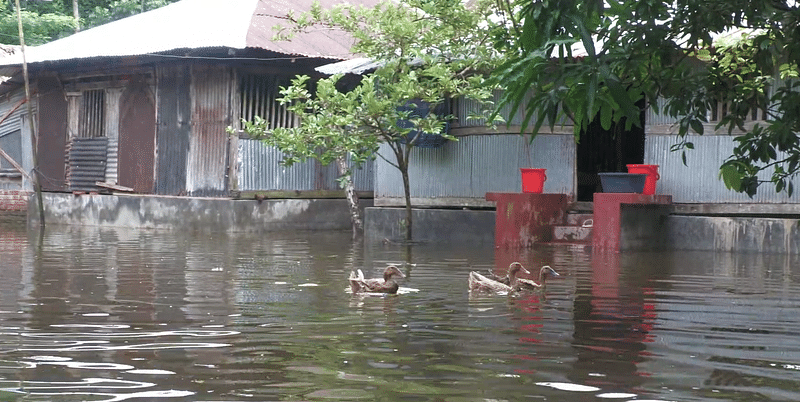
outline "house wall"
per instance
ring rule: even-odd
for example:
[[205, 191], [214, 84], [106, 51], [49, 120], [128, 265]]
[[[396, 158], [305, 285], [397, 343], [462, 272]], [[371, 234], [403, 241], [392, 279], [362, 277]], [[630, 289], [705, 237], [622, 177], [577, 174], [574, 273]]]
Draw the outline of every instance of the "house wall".
[[233, 96], [236, 89], [233, 70], [227, 66], [191, 64], [191, 131], [187, 164], [186, 193], [193, 196], [226, 196], [228, 188], [228, 176], [230, 137], [225, 129], [232, 125], [236, 117]]
[[[0, 156], [0, 191], [6, 190], [17, 191], [31, 191], [33, 187], [28, 175], [32, 172], [32, 145], [27, 115], [29, 106], [24, 102], [25, 96], [23, 89], [19, 89], [5, 94], [0, 97], [0, 124], [0, 148], [9, 156], [14, 159], [13, 163]], [[14, 165], [14, 163], [23, 169], [23, 173], [18, 171]], [[32, 105], [35, 114], [35, 101]]]
[[156, 146], [157, 152], [156, 165], [155, 193], [165, 195], [178, 195], [185, 194], [187, 173], [187, 161], [190, 143], [191, 123], [191, 100], [190, 96], [191, 76], [189, 64], [167, 64], [158, 66], [156, 70], [157, 81], [156, 97], [157, 113]]
[[[666, 135], [648, 134], [645, 143], [645, 163], [659, 165], [660, 178], [657, 183], [656, 194], [671, 194], [675, 203], [729, 203], [752, 204], [799, 204], [800, 200], [797, 196], [789, 197], [786, 192], [776, 193], [769, 183], [763, 185], [752, 199], [745, 194], [727, 189], [719, 176], [719, 169], [724, 160], [732, 154], [735, 145], [734, 136], [709, 134], [701, 136], [693, 135], [687, 139], [694, 144], [694, 149], [686, 151], [686, 165], [683, 164], [681, 152], [671, 152], [670, 147], [679, 141], [677, 135]], [[762, 172], [761, 179], [769, 180], [770, 172]], [[800, 189], [800, 179], [794, 179], [794, 187]]]
[[[231, 183], [231, 190], [245, 198], [251, 198], [255, 192], [258, 196], [279, 197], [340, 197], [342, 192], [337, 181], [339, 174], [335, 165], [323, 166], [316, 161], [310, 160], [287, 167], [280, 163], [285, 157], [276, 147], [265, 145], [262, 141], [251, 139], [246, 133], [240, 133], [239, 137], [231, 137], [232, 157], [233, 161], [231, 176], [237, 179]], [[239, 113], [232, 124], [238, 126], [240, 118], [251, 120], [257, 116], [261, 117], [269, 129], [280, 127], [286, 128], [296, 126], [298, 119], [280, 103], [280, 87], [289, 85], [297, 72], [297, 63], [280, 66], [273, 63], [270, 67], [242, 66], [236, 70], [238, 88], [234, 97], [234, 109]], [[374, 161], [368, 161], [360, 168], [353, 171], [354, 188], [364, 196], [370, 197], [374, 187]]]
[[[336, 167], [332, 164], [325, 166], [314, 160], [310, 160], [287, 167], [277, 163], [283, 159], [283, 155], [277, 148], [266, 145], [261, 141], [250, 139], [239, 139], [237, 152], [238, 190], [244, 192], [295, 191], [339, 191], [340, 187], [336, 180], [339, 176]], [[374, 175], [374, 161], [368, 161], [362, 168], [353, 170], [353, 180], [356, 191], [367, 192], [373, 191]]]
[[[707, 114], [708, 123], [703, 125], [703, 136], [691, 131], [686, 140], [694, 144], [694, 149], [686, 150], [686, 165], [682, 159], [682, 152], [671, 152], [671, 147], [681, 141], [678, 135], [678, 120], [651, 108], [646, 111], [646, 134], [644, 163], [659, 165], [660, 179], [657, 183], [656, 194], [672, 194], [674, 203], [699, 204], [800, 204], [800, 198], [788, 196], [786, 192], [776, 193], [773, 186], [768, 183], [761, 186], [757, 194], [752, 199], [745, 194], [727, 189], [719, 176], [719, 169], [723, 162], [733, 154], [733, 150], [736, 145], [735, 137], [743, 132], [737, 129], [730, 134], [727, 127], [716, 128], [717, 124], [725, 113], [725, 105], [721, 103]], [[763, 112], [755, 109], [744, 122], [745, 128], [749, 129], [765, 119]], [[760, 173], [759, 178], [763, 180], [769, 180], [772, 172], [768, 171]], [[793, 182], [795, 188], [800, 188], [800, 178], [796, 178]], [[775, 86], [784, 85], [779, 80]]]
[[[106, 190], [95, 186], [96, 181], [132, 188], [136, 193], [145, 194], [226, 197], [245, 191], [270, 191], [339, 190], [334, 167], [320, 167], [314, 163], [302, 164], [290, 169], [280, 166], [282, 155], [258, 142], [231, 136], [226, 130], [238, 123], [245, 107], [249, 116], [266, 112], [271, 122], [289, 126], [296, 120], [277, 104], [277, 78], [288, 79], [287, 68], [298, 67], [271, 62], [269, 66], [249, 65], [245, 67], [224, 63], [159, 61], [154, 67], [138, 66], [76, 71], [65, 67], [56, 77], [51, 70], [39, 72], [39, 85], [47, 92], [38, 99], [47, 105], [39, 123], [44, 130], [42, 167], [50, 184], [45, 190], [92, 192]], [[372, 192], [374, 177], [370, 163], [355, 175], [357, 190]], [[91, 155], [84, 149], [72, 149], [73, 140], [78, 138], [92, 144]], [[102, 153], [93, 143], [97, 140], [107, 141], [107, 149]]]
[[[152, 193], [154, 185], [155, 143], [156, 120], [154, 95], [150, 84], [143, 79], [138, 79], [132, 81], [122, 92], [119, 98], [118, 117], [109, 117], [114, 121], [118, 122], [119, 138], [118, 142], [109, 147], [108, 164], [105, 181], [113, 183], [117, 182], [121, 185], [132, 189], [138, 193]], [[112, 172], [118, 172], [117, 177], [112, 177]], [[126, 151], [121, 154], [117, 151], [121, 148]]]
[[[521, 181], [520, 168], [527, 167], [546, 168], [547, 179], [544, 185], [544, 192], [566, 194], [573, 200], [576, 186], [575, 171], [576, 167], [574, 138], [571, 134], [538, 134], [530, 144], [528, 138], [512, 133], [458, 136], [458, 141], [449, 141], [441, 148], [415, 148], [412, 153], [409, 168], [412, 201], [414, 205], [457, 207], [463, 206], [480, 207], [494, 207], [493, 203], [485, 200], [486, 192], [521, 192]], [[402, 179], [400, 171], [381, 158], [376, 159], [375, 202], [378, 206], [404, 205]], [[389, 145], [383, 144], [379, 151], [388, 160], [395, 160]]]
[[38, 79], [36, 83], [38, 94], [37, 100], [40, 111], [38, 115], [38, 145], [37, 143], [39, 169], [42, 178], [41, 185], [45, 191], [63, 191], [67, 190], [65, 162], [68, 135], [67, 126], [67, 111], [68, 105], [63, 87], [59, 79], [51, 76], [43, 76]]

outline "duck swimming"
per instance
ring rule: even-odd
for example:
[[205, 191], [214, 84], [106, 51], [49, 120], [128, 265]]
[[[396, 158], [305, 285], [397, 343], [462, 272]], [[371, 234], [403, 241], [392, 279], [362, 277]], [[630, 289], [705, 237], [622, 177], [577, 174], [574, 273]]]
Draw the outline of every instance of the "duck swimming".
[[[488, 273], [484, 276], [490, 279], [509, 285], [511, 280], [509, 274], [514, 266], [518, 265], [524, 269], [526, 274], [530, 274], [530, 272], [525, 269], [520, 262], [514, 262], [510, 264], [505, 276], [500, 276], [495, 274], [489, 269]], [[523, 279], [522, 277], [517, 279]]]
[[526, 269], [518, 261], [510, 264], [505, 278], [495, 276], [489, 277], [483, 275], [475, 271], [470, 272], [469, 281], [469, 291], [475, 291], [510, 292], [518, 288], [518, 279], [517, 277], [520, 273], [529, 274], [531, 273]]
[[381, 293], [396, 294], [399, 288], [399, 284], [395, 280], [395, 278], [405, 278], [405, 276], [395, 265], [388, 265], [384, 271], [383, 275], [383, 279], [377, 278], [364, 278], [363, 272], [359, 269], [355, 272], [351, 272], [349, 279], [352, 293]]
[[535, 281], [530, 279], [520, 278], [517, 279], [517, 288], [520, 290], [532, 290], [541, 289], [545, 288], [546, 283], [546, 279], [550, 276], [555, 277], [560, 275], [553, 269], [550, 266], [546, 265], [540, 269], [538, 278]]

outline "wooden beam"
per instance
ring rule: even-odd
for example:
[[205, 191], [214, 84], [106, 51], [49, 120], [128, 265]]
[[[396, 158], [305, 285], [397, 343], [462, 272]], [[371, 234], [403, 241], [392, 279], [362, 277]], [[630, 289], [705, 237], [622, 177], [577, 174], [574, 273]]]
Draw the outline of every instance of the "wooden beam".
[[128, 192], [134, 192], [133, 188], [123, 186], [110, 183], [97, 181], [95, 184], [100, 187], [107, 188], [117, 191]]
[[31, 180], [31, 178], [24, 170], [13, 158], [0, 148], [0, 155], [4, 158], [19, 172], [29, 180]]
[[[233, 193], [233, 198], [240, 199], [256, 199], [260, 200], [271, 199], [344, 199], [345, 195], [344, 190], [269, 190], [267, 191], [239, 191]], [[374, 195], [372, 191], [357, 191], [358, 199], [371, 199]]]
[[[19, 172], [29, 180], [33, 179], [24, 171], [24, 169], [13, 158], [0, 148], [0, 155], [4, 158]], [[21, 106], [27, 102], [27, 98], [23, 98], [23, 99], [19, 101], [8, 111], [0, 119], [0, 125], [13, 113]]]

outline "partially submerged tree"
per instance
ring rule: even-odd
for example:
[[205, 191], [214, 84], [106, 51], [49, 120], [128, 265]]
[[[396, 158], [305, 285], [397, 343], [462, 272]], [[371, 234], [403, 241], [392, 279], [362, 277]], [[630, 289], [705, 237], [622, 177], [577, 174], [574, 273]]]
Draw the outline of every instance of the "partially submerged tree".
[[275, 146], [283, 152], [285, 156], [281, 163], [287, 166], [310, 159], [317, 159], [321, 164], [326, 165], [335, 162], [340, 175], [340, 184], [344, 189], [350, 208], [354, 237], [359, 236], [363, 230], [358, 199], [347, 159], [349, 158], [353, 167], [360, 168], [378, 149], [378, 137], [365, 135], [352, 126], [347, 113], [358, 101], [360, 91], [341, 92], [335, 85], [341, 79], [341, 74], [318, 82], [314, 94], [307, 87], [310, 77], [303, 75], [292, 80], [292, 85], [281, 89], [281, 103], [288, 104], [287, 110], [294, 113], [300, 123], [298, 127], [270, 129], [267, 121], [258, 116], [252, 121], [243, 121], [243, 128], [251, 137], [264, 140], [267, 144]]
[[[797, 77], [800, 72], [800, 9], [796, 3], [783, 0], [706, 0], [702, 1], [618, 0], [585, 2], [574, 0], [518, 0], [509, 2], [499, 1], [509, 30], [496, 44], [512, 58], [496, 71], [495, 79], [508, 87], [498, 106], [523, 104], [527, 91], [533, 90], [534, 96], [526, 105], [526, 122], [532, 121], [537, 132], [542, 124], [553, 124], [564, 117], [573, 120], [576, 138], [597, 117], [606, 130], [614, 123], [642, 126], [640, 104], [677, 119], [680, 141], [672, 150], [684, 151], [694, 146], [685, 136], [692, 131], [702, 134], [710, 110], [721, 100], [728, 105], [728, 113], [717, 127], [737, 128], [746, 134], [737, 136], [733, 155], [720, 167], [721, 176], [728, 188], [753, 196], [762, 182], [773, 182], [777, 191], [792, 190], [791, 180], [800, 170], [800, 83], [781, 79]], [[720, 48], [714, 46], [716, 37], [736, 30], [750, 33], [742, 41]], [[743, 124], [754, 108], [760, 108], [767, 117], [765, 122], [750, 126]], [[772, 171], [771, 179], [760, 179], [762, 171]], [[576, 45], [586, 53], [574, 58]]]
[[[287, 103], [300, 120], [295, 128], [269, 130], [263, 119], [244, 123], [244, 131], [276, 146], [287, 155], [286, 162], [291, 163], [308, 158], [316, 158], [324, 163], [349, 157], [358, 163], [379, 156], [398, 169], [402, 176], [406, 216], [404, 221], [406, 241], [412, 238], [412, 215], [409, 170], [410, 156], [423, 133], [436, 134], [455, 140], [443, 129], [451, 116], [446, 112], [437, 112], [436, 106], [443, 104], [453, 97], [464, 97], [480, 101], [488, 100], [492, 92], [485, 87], [482, 72], [488, 71], [495, 54], [487, 42], [488, 31], [482, 23], [488, 10], [480, 5], [468, 8], [456, 0], [440, 1], [406, 0], [399, 3], [386, 2], [371, 8], [347, 5], [323, 11], [317, 3], [310, 14], [295, 18], [296, 30], [338, 28], [348, 33], [356, 40], [351, 52], [370, 58], [374, 67], [354, 84], [345, 86], [340, 83], [342, 76], [336, 75], [316, 81], [316, 91], [308, 90], [309, 77], [297, 77], [289, 88], [283, 88], [281, 102]], [[391, 151], [391, 156], [378, 153], [381, 144], [386, 144]], [[420, 105], [428, 106], [430, 113], [417, 113]]]

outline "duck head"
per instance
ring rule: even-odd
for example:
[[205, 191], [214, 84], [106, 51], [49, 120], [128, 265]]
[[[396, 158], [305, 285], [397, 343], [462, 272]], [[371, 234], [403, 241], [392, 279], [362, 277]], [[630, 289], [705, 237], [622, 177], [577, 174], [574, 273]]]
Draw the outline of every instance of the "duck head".
[[539, 276], [539, 280], [541, 281], [545, 280], [548, 276], [551, 277], [556, 277], [561, 275], [556, 272], [556, 271], [549, 266], [545, 265], [540, 269]]
[[397, 267], [393, 265], [388, 265], [384, 271], [383, 275], [384, 281], [387, 281], [395, 277], [400, 278], [405, 278], [405, 276]]
[[522, 273], [525, 274], [530, 274], [530, 273], [521, 263], [517, 262], [514, 262], [509, 265], [508, 274], [507, 274], [509, 278], [515, 277]]

